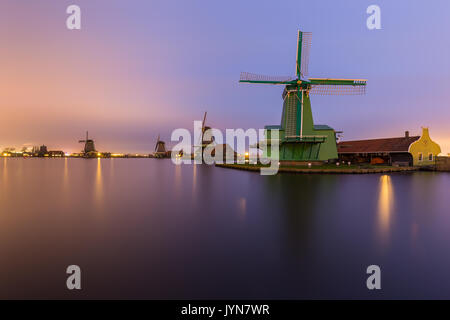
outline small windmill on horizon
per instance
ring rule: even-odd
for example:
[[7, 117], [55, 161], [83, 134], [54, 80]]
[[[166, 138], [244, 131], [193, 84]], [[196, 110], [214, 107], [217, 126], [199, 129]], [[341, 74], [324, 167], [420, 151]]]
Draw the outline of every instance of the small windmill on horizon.
[[154, 157], [157, 158], [163, 158], [167, 156], [167, 154], [164, 141], [160, 140], [160, 135], [158, 135], [157, 141], [155, 145], [154, 153]]
[[[239, 82], [246, 83], [281, 85], [285, 86], [282, 96], [284, 102], [282, 112], [281, 125], [265, 126], [266, 138], [265, 142], [269, 147], [271, 143], [272, 130], [279, 130], [279, 153], [280, 160], [291, 161], [324, 161], [338, 158], [336, 142], [336, 133], [334, 129], [326, 125], [314, 125], [311, 107], [310, 94], [329, 95], [357, 95], [364, 94], [367, 81], [362, 79], [304, 78], [308, 74], [309, 54], [311, 43], [312, 33], [299, 31], [297, 43], [296, 76], [288, 77], [267, 76], [248, 73], [241, 73]], [[271, 152], [268, 146], [266, 156], [270, 158]]]
[[84, 143], [84, 148], [82, 151], [84, 157], [95, 157], [97, 156], [97, 152], [95, 148], [94, 141], [93, 139], [89, 139], [89, 134], [87, 130], [86, 132], [86, 136], [85, 140], [79, 140], [79, 143]]

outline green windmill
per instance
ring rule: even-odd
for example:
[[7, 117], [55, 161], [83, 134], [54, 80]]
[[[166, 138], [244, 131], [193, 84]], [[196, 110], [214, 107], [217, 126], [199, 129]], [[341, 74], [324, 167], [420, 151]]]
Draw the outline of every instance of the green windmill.
[[296, 67], [296, 77], [280, 77], [266, 76], [248, 73], [241, 73], [240, 82], [249, 83], [281, 85], [285, 86], [282, 96], [284, 101], [280, 126], [265, 126], [266, 143], [268, 147], [266, 156], [270, 158], [271, 154], [269, 146], [271, 142], [272, 130], [279, 130], [279, 156], [281, 161], [324, 161], [338, 158], [336, 143], [336, 133], [334, 129], [326, 125], [314, 125], [309, 94], [330, 95], [358, 95], [365, 94], [366, 80], [358, 79], [304, 78], [308, 74], [309, 52], [311, 44], [312, 33], [298, 31], [298, 37]]

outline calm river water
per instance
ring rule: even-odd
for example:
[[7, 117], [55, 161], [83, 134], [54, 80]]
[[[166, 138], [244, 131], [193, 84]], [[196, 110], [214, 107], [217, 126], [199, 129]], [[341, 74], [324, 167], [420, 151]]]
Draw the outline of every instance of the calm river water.
[[[2, 158], [0, 165], [0, 298], [255, 298], [450, 298], [450, 174], [425, 172], [383, 175], [308, 175], [280, 174], [276, 176], [261, 176], [256, 173], [199, 165], [174, 166], [170, 160], [146, 159], [22, 159]], [[82, 291], [66, 290], [66, 267], [73, 264], [80, 266], [82, 273]], [[366, 288], [366, 268], [373, 263], [381, 267], [381, 290], [374, 292]]]

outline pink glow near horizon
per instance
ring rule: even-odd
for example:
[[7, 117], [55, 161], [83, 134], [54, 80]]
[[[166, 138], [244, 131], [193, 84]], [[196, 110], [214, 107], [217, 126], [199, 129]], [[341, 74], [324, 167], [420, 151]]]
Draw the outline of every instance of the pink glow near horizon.
[[[89, 129], [100, 151], [151, 153], [158, 132], [170, 146], [170, 132], [179, 127], [192, 129], [193, 120], [200, 120], [204, 110], [208, 112], [208, 125], [220, 128], [259, 128], [279, 122], [281, 111], [280, 88], [242, 86], [237, 83], [240, 71], [249, 71], [290, 75], [295, 61], [295, 34], [299, 24], [313, 33], [310, 70], [312, 76], [355, 76], [368, 79], [368, 95], [358, 99], [313, 97], [312, 103], [316, 123], [326, 123], [338, 130], [344, 130], [346, 140], [400, 136], [408, 129], [412, 135], [420, 134], [422, 125], [430, 127], [431, 137], [440, 144], [444, 155], [450, 152], [450, 138], [448, 126], [450, 93], [446, 89], [450, 83], [448, 74], [450, 47], [435, 31], [450, 30], [450, 21], [436, 18], [449, 5], [445, 3], [425, 8], [411, 8], [405, 13], [402, 6], [383, 2], [383, 31], [368, 31], [360, 21], [367, 3], [354, 2], [339, 5], [328, 0], [329, 11], [309, 2], [307, 15], [296, 1], [279, 5], [269, 2], [261, 4], [260, 17], [252, 17], [253, 4], [240, 2], [181, 4], [176, 6], [163, 1], [137, 1], [132, 4], [114, 1], [75, 1], [83, 8], [83, 28], [79, 31], [69, 31], [65, 27], [67, 1], [46, 1], [29, 3], [6, 0], [0, 5], [0, 36], [4, 44], [0, 53], [2, 68], [0, 75], [0, 108], [1, 112], [0, 147], [47, 144], [51, 149], [61, 149], [67, 152], [78, 152], [81, 148], [78, 141]], [[419, 15], [423, 18], [414, 28], [416, 41], [410, 41], [413, 37], [395, 17], [408, 21]], [[426, 50], [415, 45], [427, 38]]]

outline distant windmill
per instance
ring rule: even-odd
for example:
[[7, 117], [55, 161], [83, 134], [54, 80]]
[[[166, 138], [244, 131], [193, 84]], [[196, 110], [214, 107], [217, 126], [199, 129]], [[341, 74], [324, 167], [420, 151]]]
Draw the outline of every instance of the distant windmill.
[[95, 156], [97, 151], [95, 149], [94, 140], [90, 139], [89, 140], [88, 131], [86, 131], [86, 139], [84, 140], [79, 140], [79, 143], [85, 143], [84, 148], [82, 152], [83, 152], [84, 156]]
[[208, 139], [205, 138], [204, 135], [206, 131], [211, 129], [211, 127], [205, 125], [206, 123], [207, 112], [205, 112], [204, 115], [202, 123], [202, 129], [201, 144], [203, 149], [205, 147], [214, 141], [214, 137], [212, 137], [212, 136]]
[[206, 131], [210, 130], [212, 128], [206, 125], [207, 112], [205, 111], [203, 118], [201, 130], [201, 136], [200, 136], [196, 146], [194, 146], [194, 153], [193, 157], [197, 159], [202, 159], [204, 150], [207, 146], [214, 142], [214, 137], [206, 138], [205, 135]]
[[160, 135], [158, 135], [157, 141], [155, 145], [155, 148], [154, 153], [155, 157], [160, 158], [165, 157], [167, 153], [166, 152], [165, 146], [165, 142], [160, 140]]
[[[241, 73], [240, 82], [249, 83], [281, 85], [285, 86], [282, 97], [284, 101], [280, 126], [266, 126], [266, 144], [271, 145], [272, 130], [279, 130], [279, 159], [289, 161], [324, 161], [337, 158], [336, 135], [334, 129], [326, 125], [314, 125], [311, 108], [310, 94], [329, 95], [347, 95], [364, 94], [367, 81], [362, 79], [303, 78], [308, 74], [309, 52], [312, 36], [311, 32], [298, 32], [296, 67], [296, 77], [276, 77], [259, 75], [248, 73]], [[270, 158], [270, 147], [266, 155]]]

